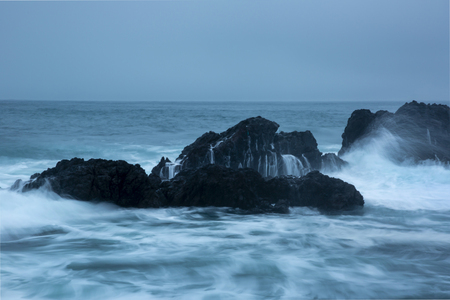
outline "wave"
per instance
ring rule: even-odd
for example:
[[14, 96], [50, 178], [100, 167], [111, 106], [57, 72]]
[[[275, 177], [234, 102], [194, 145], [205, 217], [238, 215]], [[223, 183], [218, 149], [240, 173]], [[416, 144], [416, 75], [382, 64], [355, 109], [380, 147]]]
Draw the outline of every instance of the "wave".
[[419, 163], [407, 160], [397, 162], [391, 158], [400, 155], [402, 141], [387, 131], [381, 131], [375, 136], [366, 138], [360, 142], [341, 158], [349, 162], [349, 166], [337, 172], [328, 172], [331, 175], [353, 184], [363, 195], [367, 204], [379, 205], [394, 209], [405, 210], [415, 210], [419, 209], [434, 210], [450, 210], [450, 202], [448, 198], [450, 190], [450, 169], [448, 165], [437, 161], [428, 160]]
[[0, 190], [1, 231], [1, 238], [3, 242], [41, 233], [44, 231], [61, 230], [69, 230], [71, 224], [87, 222], [91, 222], [95, 219], [109, 218], [118, 208], [113, 205], [105, 203], [92, 203], [62, 198], [56, 194], [46, 189], [41, 189], [25, 193], [20, 193], [7, 190]]

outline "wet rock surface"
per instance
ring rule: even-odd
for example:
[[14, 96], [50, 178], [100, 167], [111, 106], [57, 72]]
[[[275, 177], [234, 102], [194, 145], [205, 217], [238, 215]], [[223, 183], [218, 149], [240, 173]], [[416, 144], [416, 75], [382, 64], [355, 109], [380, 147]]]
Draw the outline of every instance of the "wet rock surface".
[[91, 159], [87, 161], [79, 158], [59, 161], [54, 168], [50, 168], [40, 174], [34, 174], [29, 182], [24, 185], [22, 191], [27, 191], [48, 185], [54, 192], [63, 197], [87, 201], [102, 201], [111, 202], [123, 207], [141, 207], [143, 202], [147, 203], [146, 206], [158, 206], [158, 203], [152, 203], [152, 195], [159, 186], [161, 181], [159, 176], [152, 175], [148, 176], [142, 168], [138, 165], [133, 165], [123, 161], [116, 161], [100, 159]]
[[349, 209], [364, 206], [363, 196], [357, 191], [355, 187], [341, 180], [324, 175], [316, 170], [302, 177], [285, 176], [273, 178], [268, 180], [263, 178], [258, 172], [249, 168], [235, 170], [217, 165], [208, 165], [198, 169], [181, 171], [174, 179], [162, 183], [160, 191], [165, 195], [167, 206], [213, 206], [238, 208], [255, 212], [287, 212], [289, 206], [305, 206], [314, 207], [324, 211], [333, 211]]
[[364, 206], [364, 201], [362, 196], [353, 185], [347, 183], [339, 179], [330, 177], [317, 171], [313, 171], [302, 177], [285, 176], [273, 178], [267, 181], [265, 190], [269, 198], [280, 198], [287, 199], [290, 206], [302, 206], [315, 207], [322, 211], [328, 211], [349, 210], [355, 207]]
[[255, 170], [246, 168], [236, 170], [216, 165], [207, 165], [197, 169], [182, 170], [176, 177], [169, 181], [163, 181], [155, 174], [146, 175], [143, 169], [138, 165], [132, 165], [122, 161], [114, 161], [98, 159], [85, 160], [77, 158], [73, 159], [61, 161], [54, 167], [34, 176], [32, 180], [23, 186], [23, 192], [47, 186], [60, 196], [85, 201], [103, 201], [110, 202], [123, 207], [166, 207], [197, 206], [204, 207], [208, 206], [238, 208], [253, 213], [274, 212], [287, 214], [289, 206], [308, 206], [318, 208], [322, 210], [335, 210], [349, 209], [353, 207], [363, 206], [364, 202], [362, 196], [353, 186], [338, 179], [331, 178], [316, 171], [300, 178], [289, 176], [277, 177], [269, 180], [265, 179]]
[[169, 169], [164, 167], [172, 163], [169, 158], [162, 157], [159, 163], [152, 169], [151, 173], [162, 178], [168, 178], [169, 176]]
[[237, 208], [257, 212], [271, 211], [272, 207], [268, 201], [263, 201], [259, 195], [264, 188], [265, 182], [259, 173], [254, 170], [248, 168], [236, 170], [216, 165], [207, 165], [197, 169], [190, 169], [182, 171], [172, 180], [163, 182], [160, 190], [164, 195], [166, 200], [167, 206], [212, 206]]
[[342, 135], [343, 140], [341, 149], [338, 155], [343, 155], [353, 147], [365, 138], [375, 136], [385, 129], [396, 138], [398, 142], [398, 147], [392, 151], [391, 155], [393, 159], [400, 161], [407, 159], [411, 159], [415, 161], [420, 161], [429, 159], [450, 162], [450, 108], [446, 105], [430, 104], [420, 103], [413, 101], [402, 106], [394, 113], [384, 111], [380, 111], [373, 113], [368, 110], [357, 110], [353, 112]]
[[[288, 133], [283, 132], [277, 133], [279, 124], [261, 117], [254, 117], [242, 121], [225, 131], [219, 134], [211, 131], [202, 135], [193, 143], [185, 147], [174, 164], [170, 163], [166, 164], [166, 170], [162, 167], [163, 172], [158, 171], [162, 179], [171, 179], [164, 174], [176, 174], [178, 170], [195, 169], [210, 164], [215, 164], [236, 170], [240, 168], [251, 168], [257, 171], [264, 177], [273, 177], [283, 175], [294, 175], [301, 176], [312, 170], [318, 170], [327, 166], [338, 168], [346, 163], [333, 154], [328, 154], [326, 160], [318, 149], [316, 140], [310, 131], [300, 132], [295, 131]], [[168, 169], [178, 168], [175, 172]], [[334, 160], [329, 159], [329, 156], [334, 156]], [[156, 169], [161, 170], [159, 164]]]

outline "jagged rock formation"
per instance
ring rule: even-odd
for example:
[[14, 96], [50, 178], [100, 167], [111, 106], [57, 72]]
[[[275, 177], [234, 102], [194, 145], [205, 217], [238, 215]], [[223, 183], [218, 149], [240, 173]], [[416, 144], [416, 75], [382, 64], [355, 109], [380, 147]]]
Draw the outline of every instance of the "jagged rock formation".
[[[172, 163], [169, 158], [162, 157], [159, 163], [152, 169], [151, 173], [162, 178], [172, 178], [174, 177], [174, 173], [178, 173], [180, 168]], [[167, 167], [165, 166], [172, 166], [171, 168]]]
[[382, 130], [386, 130], [396, 138], [398, 142], [398, 149], [390, 149], [391, 158], [401, 161], [407, 159], [412, 159], [416, 161], [431, 159], [436, 159], [441, 161], [450, 162], [450, 108], [446, 105], [430, 104], [420, 103], [413, 101], [403, 105], [394, 114], [386, 111], [380, 111], [373, 113], [369, 110], [362, 109], [353, 112], [342, 135], [343, 140], [341, 149], [338, 155], [342, 155], [356, 144], [360, 143], [364, 138], [373, 137], [380, 133]]
[[[185, 147], [174, 163], [167, 162], [164, 167], [161, 161], [154, 171], [159, 174], [162, 179], [171, 179], [165, 174], [175, 174], [181, 170], [188, 169], [195, 169], [210, 164], [215, 164], [236, 170], [240, 168], [251, 168], [258, 171], [264, 177], [273, 177], [283, 175], [292, 175], [301, 176], [312, 170], [318, 170], [324, 167], [338, 168], [346, 163], [333, 154], [329, 154], [325, 157], [318, 149], [316, 140], [310, 131], [285, 133], [285, 132], [276, 133], [280, 125], [276, 123], [260, 117], [247, 119], [219, 134], [211, 131], [201, 136], [193, 143]], [[331, 160], [330, 156], [335, 156]]]
[[[98, 159], [91, 159], [87, 161], [79, 158], [59, 161], [54, 168], [50, 168], [40, 174], [35, 174], [31, 177], [31, 181], [24, 184], [22, 191], [24, 192], [47, 185], [56, 193], [60, 196], [79, 200], [94, 201], [92, 200], [111, 202], [124, 207], [135, 207], [148, 206], [158, 207], [160, 203], [153, 203], [152, 195], [159, 186], [161, 182], [159, 176], [152, 175], [148, 176], [142, 168], [138, 165], [131, 165], [124, 161], [117, 161]], [[18, 183], [13, 185], [18, 187]]]
[[182, 171], [170, 181], [163, 181], [155, 174], [146, 175], [144, 170], [138, 165], [132, 165], [122, 161], [115, 161], [99, 159], [92, 159], [87, 161], [77, 158], [61, 161], [54, 167], [34, 176], [23, 187], [24, 192], [47, 186], [60, 196], [85, 201], [104, 201], [111, 202], [124, 207], [150, 207], [209, 206], [239, 208], [252, 213], [270, 212], [287, 213], [289, 206], [311, 206], [323, 211], [339, 211], [363, 206], [364, 202], [363, 198], [354, 186], [337, 179], [329, 177], [318, 172], [312, 172], [302, 178], [287, 176], [265, 179], [255, 170], [248, 168], [234, 170], [234, 169], [211, 164], [195, 169], [187, 169]]

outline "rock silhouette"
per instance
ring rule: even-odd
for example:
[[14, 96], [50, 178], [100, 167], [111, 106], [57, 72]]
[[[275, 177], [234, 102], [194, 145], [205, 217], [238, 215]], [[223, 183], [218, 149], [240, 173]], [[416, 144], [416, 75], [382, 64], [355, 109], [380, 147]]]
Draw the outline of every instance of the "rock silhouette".
[[398, 161], [409, 159], [416, 161], [420, 161], [429, 159], [450, 162], [450, 108], [446, 105], [430, 104], [420, 103], [413, 101], [402, 106], [394, 113], [384, 111], [380, 111], [373, 113], [369, 110], [363, 109], [354, 111], [349, 119], [344, 132], [342, 135], [343, 140], [341, 149], [338, 155], [343, 155], [353, 147], [359, 143], [363, 143], [365, 138], [375, 137], [383, 131], [387, 131], [394, 137], [398, 143], [397, 149], [391, 149], [390, 154], [392, 158]]
[[85, 201], [106, 201], [125, 207], [157, 207], [208, 206], [238, 208], [253, 213], [271, 212], [288, 213], [288, 206], [306, 206], [315, 207], [324, 211], [337, 211], [364, 206], [363, 198], [353, 185], [346, 183], [339, 179], [331, 178], [316, 171], [300, 178], [289, 176], [285, 176], [268, 179], [263, 178], [257, 171], [250, 168], [234, 169], [211, 164], [195, 169], [185, 169], [169, 181], [163, 181], [155, 174], [146, 175], [144, 170], [138, 165], [132, 165], [122, 161], [115, 161], [99, 159], [92, 159], [87, 161], [77, 158], [60, 161], [56, 166], [34, 176], [23, 188], [24, 192], [47, 186], [60, 196]]
[[[140, 207], [143, 200], [152, 200], [151, 196], [159, 186], [161, 181], [159, 177], [152, 175], [148, 176], [142, 168], [138, 165], [133, 165], [123, 161], [117, 161], [98, 159], [91, 159], [87, 161], [79, 158], [59, 161], [54, 168], [50, 168], [40, 174], [35, 174], [31, 177], [31, 181], [25, 184], [22, 190], [24, 192], [47, 185], [56, 193], [63, 197], [87, 201], [104, 201], [113, 203], [123, 207]], [[158, 206], [158, 203], [152, 203], [152, 206]]]
[[[210, 164], [215, 164], [236, 170], [240, 168], [251, 168], [257, 171], [264, 177], [273, 177], [283, 175], [294, 175], [299, 176], [307, 174], [310, 170], [318, 170], [324, 167], [331, 168], [339, 168], [346, 163], [334, 154], [326, 154], [326, 158], [318, 149], [316, 140], [310, 131], [285, 133], [285, 132], [276, 133], [279, 127], [277, 123], [258, 116], [241, 121], [236, 125], [219, 134], [211, 131], [202, 135], [193, 143], [185, 147], [174, 163], [169, 162], [162, 166], [160, 161], [154, 172], [160, 175], [162, 179], [168, 179], [181, 170], [198, 168]], [[331, 160], [330, 156], [335, 156]]]

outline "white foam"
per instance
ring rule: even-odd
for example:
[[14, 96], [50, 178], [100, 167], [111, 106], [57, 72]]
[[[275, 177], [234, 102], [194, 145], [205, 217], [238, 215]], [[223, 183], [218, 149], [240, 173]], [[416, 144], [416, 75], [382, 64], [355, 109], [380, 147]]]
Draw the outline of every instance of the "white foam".
[[408, 162], [396, 163], [389, 158], [392, 153], [388, 151], [398, 151], [398, 146], [399, 141], [389, 134], [382, 134], [374, 138], [365, 140], [365, 144], [353, 149], [344, 155], [343, 159], [349, 162], [349, 166], [341, 171], [329, 173], [353, 184], [363, 195], [367, 204], [380, 205], [395, 209], [408, 210], [424, 209], [435, 210], [450, 209], [450, 171], [448, 167], [441, 163], [434, 161], [427, 161], [419, 164]]
[[40, 231], [43, 226], [65, 226], [69, 223], [75, 221], [89, 222], [94, 217], [100, 217], [103, 213], [116, 211], [117, 207], [111, 204], [103, 203], [97, 204], [74, 200], [64, 199], [52, 192], [44, 189], [41, 189], [24, 193], [15, 192], [7, 190], [0, 190], [0, 194], [1, 236], [3, 240], [15, 239], [23, 235], [29, 235]]

